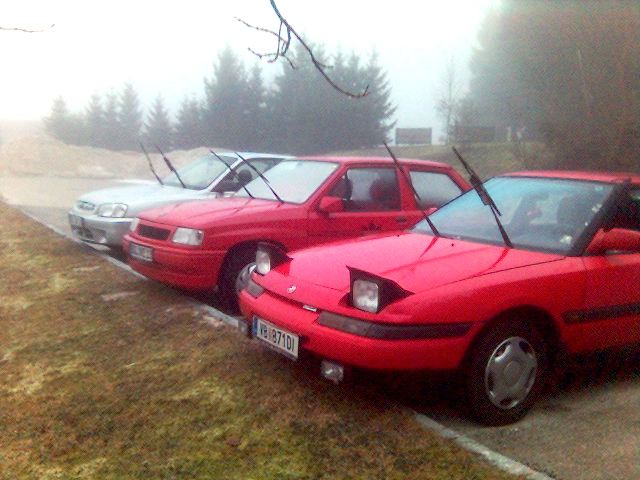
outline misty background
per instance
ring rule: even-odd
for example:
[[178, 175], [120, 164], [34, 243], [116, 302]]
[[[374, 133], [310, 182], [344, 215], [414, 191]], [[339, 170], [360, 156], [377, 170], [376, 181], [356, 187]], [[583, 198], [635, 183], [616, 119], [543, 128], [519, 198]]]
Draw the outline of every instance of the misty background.
[[[227, 6], [186, 1], [178, 7], [156, 7], [141, 1], [132, 6], [113, 2], [102, 13], [77, 2], [63, 2], [13, 21], [25, 29], [45, 28], [41, 33], [1, 32], [16, 43], [8, 58], [24, 62], [3, 80], [2, 118], [46, 118], [49, 131], [67, 142], [122, 149], [135, 148], [133, 141], [107, 144], [94, 133], [107, 134], [110, 115], [120, 129], [118, 137], [147, 135], [163, 125], [184, 132], [185, 118], [205, 129], [190, 141], [219, 146], [305, 153], [372, 147], [392, 138], [396, 127], [433, 128], [426, 143], [512, 142], [528, 167], [636, 169], [638, 164], [640, 84], [640, 5], [634, 1], [529, 1], [525, 0], [428, 2], [400, 2], [374, 7], [367, 2], [309, 4], [284, 0], [277, 2], [282, 15], [301, 33], [347, 90], [356, 92], [369, 85], [371, 94], [363, 99], [339, 98], [305, 62], [303, 50], [290, 50], [295, 70], [286, 62], [270, 63], [250, 52], [271, 53], [276, 49], [274, 36], [236, 21], [234, 15], [253, 25], [276, 31], [279, 24], [267, 0], [252, 0]], [[538, 152], [525, 149], [528, 143], [542, 145], [554, 155], [543, 166]], [[56, 17], [64, 20], [48, 29], [46, 19]]]

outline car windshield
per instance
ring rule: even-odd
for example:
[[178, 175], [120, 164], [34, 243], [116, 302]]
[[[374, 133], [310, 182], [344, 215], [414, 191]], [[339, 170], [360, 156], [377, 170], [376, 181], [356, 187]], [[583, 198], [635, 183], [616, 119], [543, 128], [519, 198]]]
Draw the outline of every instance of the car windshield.
[[[497, 177], [485, 183], [485, 187], [501, 213], [500, 219], [509, 238], [515, 248], [566, 254], [571, 250], [599, 211], [614, 187], [609, 184], [585, 181], [547, 178], [511, 177]], [[484, 205], [476, 192], [471, 190], [450, 202], [429, 217], [441, 236], [494, 244], [505, 244], [489, 205]], [[425, 220], [414, 226], [414, 231], [431, 234], [431, 229]]]
[[[215, 179], [228, 170], [226, 165], [211, 154], [208, 154], [203, 156], [199, 157], [188, 164], [178, 169], [178, 174], [187, 189], [200, 190], [207, 188]], [[162, 180], [163, 184], [178, 187], [182, 187], [182, 185], [174, 173], [172, 172]], [[237, 160], [235, 157], [221, 156], [226, 163], [232, 166]]]
[[256, 178], [246, 185], [245, 189], [239, 191], [234, 195], [242, 197], [251, 197], [269, 200], [277, 200], [271, 189], [285, 202], [299, 204], [304, 203], [328, 178], [338, 167], [338, 163], [306, 160], [289, 160], [280, 163], [264, 173], [269, 185], [260, 177]]

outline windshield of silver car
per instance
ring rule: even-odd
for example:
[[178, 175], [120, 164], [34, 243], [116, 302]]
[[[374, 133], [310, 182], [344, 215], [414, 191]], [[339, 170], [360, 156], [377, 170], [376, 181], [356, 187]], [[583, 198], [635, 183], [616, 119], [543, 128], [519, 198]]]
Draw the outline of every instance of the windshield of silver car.
[[[173, 172], [163, 179], [163, 184], [182, 188], [181, 179], [187, 189], [201, 190], [207, 187], [224, 172], [228, 171], [228, 167], [222, 162], [210, 154], [197, 158], [188, 164], [178, 169], [179, 180]], [[233, 165], [237, 160], [235, 157], [222, 156], [223, 160], [229, 165]]]
[[251, 197], [269, 200], [278, 200], [278, 196], [283, 202], [298, 204], [304, 203], [327, 179], [338, 167], [337, 163], [307, 160], [289, 160], [280, 163], [264, 173], [265, 180], [259, 177], [247, 184], [244, 189], [238, 191], [235, 195], [241, 197]]
[[[497, 177], [485, 182], [485, 187], [500, 213], [498, 218], [514, 247], [527, 250], [544, 251], [562, 254], [570, 252], [600, 210], [613, 189], [613, 185], [597, 182], [549, 178], [511, 177]], [[429, 217], [440, 236], [496, 244], [504, 244], [504, 238], [490, 207], [484, 204], [476, 192], [471, 190], [450, 202]], [[414, 226], [414, 231], [431, 234], [432, 230], [425, 220]]]

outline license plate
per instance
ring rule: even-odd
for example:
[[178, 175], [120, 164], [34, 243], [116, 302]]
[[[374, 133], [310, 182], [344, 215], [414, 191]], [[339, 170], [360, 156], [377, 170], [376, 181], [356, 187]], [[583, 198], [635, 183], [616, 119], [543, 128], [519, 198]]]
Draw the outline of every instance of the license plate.
[[71, 225], [76, 227], [83, 228], [84, 228], [84, 222], [83, 218], [73, 214], [69, 214], [69, 220]]
[[153, 262], [153, 248], [144, 246], [133, 243], [130, 244], [129, 252], [130, 256], [139, 260], [147, 262]]
[[283, 354], [295, 360], [298, 358], [298, 354], [299, 336], [278, 327], [254, 315], [253, 322], [253, 336], [260, 341], [265, 343], [270, 347]]

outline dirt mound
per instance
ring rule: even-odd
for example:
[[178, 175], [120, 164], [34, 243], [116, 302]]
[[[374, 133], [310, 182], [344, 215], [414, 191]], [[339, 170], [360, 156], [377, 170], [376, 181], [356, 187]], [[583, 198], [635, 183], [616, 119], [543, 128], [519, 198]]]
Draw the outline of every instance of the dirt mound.
[[[34, 135], [19, 138], [0, 146], [0, 174], [11, 175], [40, 175], [44, 174], [69, 177], [108, 178], [146, 178], [153, 179], [146, 156], [138, 152], [116, 152], [104, 149], [83, 146], [69, 145], [46, 135]], [[208, 148], [200, 148], [192, 150], [167, 152], [167, 155], [175, 166], [180, 166], [194, 158], [207, 152]], [[170, 172], [159, 154], [151, 154], [150, 157], [158, 174], [164, 176]]]

